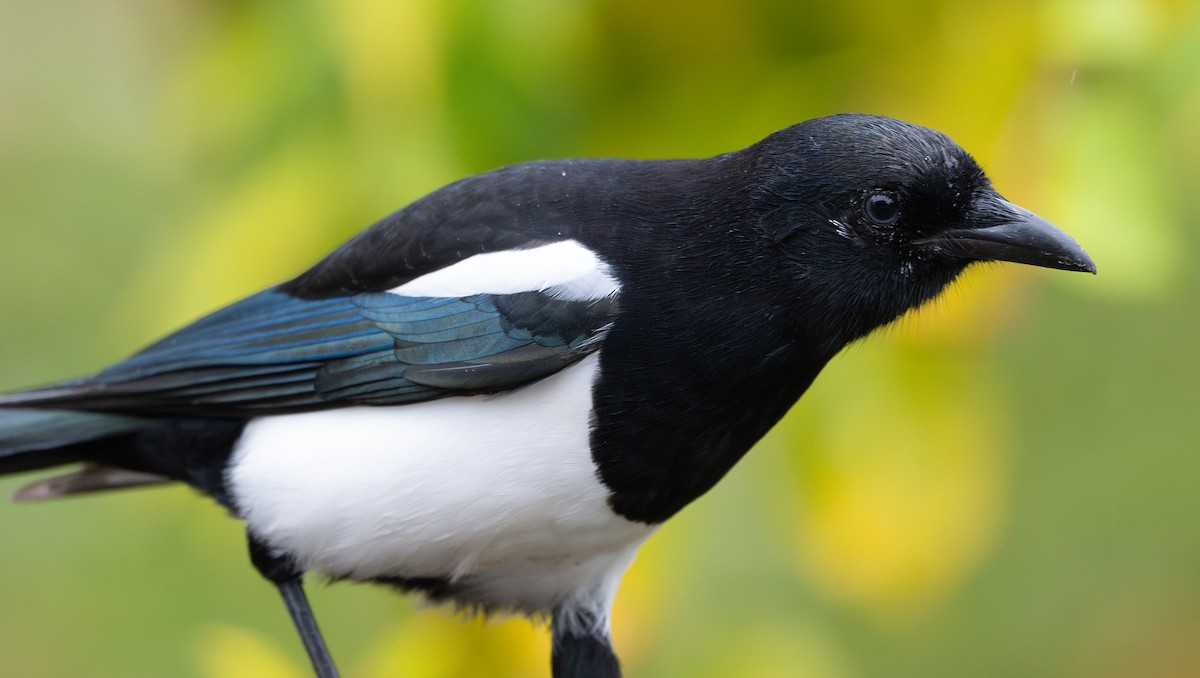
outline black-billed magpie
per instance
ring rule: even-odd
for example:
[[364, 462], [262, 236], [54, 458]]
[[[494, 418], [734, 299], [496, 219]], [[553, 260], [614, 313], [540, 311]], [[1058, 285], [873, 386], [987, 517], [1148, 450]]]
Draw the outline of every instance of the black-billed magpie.
[[973, 261], [998, 260], [1095, 273], [1095, 265], [1076, 242], [1046, 221], [1000, 197], [972, 157], [939, 132], [882, 117], [850, 114], [811, 120], [775, 133], [751, 147], [711, 158], [655, 161], [600, 159], [533, 162], [469, 177], [426, 196], [368, 228], [298, 277], [207, 316], [90, 378], [0, 397], [0, 474], [82, 463], [77, 470], [25, 487], [18, 500], [181, 480], [209, 495], [246, 523], [253, 564], [280, 589], [319, 677], [337, 675], [299, 583], [304, 572], [390, 584], [469, 609], [551, 616], [555, 678], [612, 677], [621, 673], [609, 639], [609, 609], [620, 579], [642, 542], [664, 521], [712, 487], [787, 411], [839, 349], [935, 296]]

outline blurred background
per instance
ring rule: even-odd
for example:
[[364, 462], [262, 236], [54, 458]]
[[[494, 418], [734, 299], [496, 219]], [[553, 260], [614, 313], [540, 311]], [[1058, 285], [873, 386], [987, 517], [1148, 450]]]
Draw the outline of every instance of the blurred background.
[[[679, 157], [728, 152], [805, 118], [852, 110], [890, 115], [945, 131], [978, 156], [1004, 195], [1059, 224], [1085, 244], [1100, 267], [1097, 277], [1008, 266], [977, 267], [942, 300], [840, 355], [783, 423], [717, 488], [671, 522], [642, 550], [618, 597], [614, 636], [630, 677], [1200, 676], [1200, 349], [1200, 276], [1195, 265], [1200, 216], [1200, 5], [1182, 1], [1064, 0], [976, 4], [939, 0], [851, 3], [684, 0], [301, 0], [5, 0], [0, 5], [0, 389], [9, 390], [92, 372], [207, 311], [293, 275], [373, 220], [458, 177], [518, 161], [571, 156]], [[297, 677], [310, 674], [280, 600], [247, 563], [242, 529], [214, 504], [181, 487], [27, 506], [0, 505], [0, 675], [29, 678], [74, 676]], [[524, 620], [464, 621], [375, 587], [313, 584], [314, 607], [346, 677], [548, 676], [547, 634]], [[5, 496], [31, 478], [0, 480]]]

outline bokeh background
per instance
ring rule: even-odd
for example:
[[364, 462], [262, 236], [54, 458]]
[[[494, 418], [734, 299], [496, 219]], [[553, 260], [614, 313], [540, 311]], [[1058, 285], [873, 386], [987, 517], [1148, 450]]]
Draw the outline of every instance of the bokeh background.
[[[694, 157], [737, 149], [797, 120], [846, 110], [891, 115], [944, 130], [977, 155], [1003, 193], [1076, 234], [1098, 261], [1099, 277], [1006, 266], [978, 267], [940, 301], [840, 355], [785, 421], [716, 489], [672, 521], [642, 551], [618, 597], [614, 636], [631, 677], [1200, 676], [1200, 275], [1200, 9], [1195, 2], [1122, 0], [974, 3], [935, 0], [853, 3], [686, 0], [93, 0], [0, 2], [0, 389], [15, 389], [91, 372], [200, 314], [295, 274], [371, 221], [457, 177], [517, 161], [569, 156]], [[0, 505], [0, 675], [27, 678], [78, 676], [290, 677], [307, 675], [307, 662], [276, 594], [247, 564], [241, 527], [208, 501], [177, 487], [30, 506]], [[379, 588], [314, 583], [311, 597], [346, 677], [548, 676], [546, 633], [523, 620], [464, 621]], [[4, 478], [5, 495], [30, 478]]]

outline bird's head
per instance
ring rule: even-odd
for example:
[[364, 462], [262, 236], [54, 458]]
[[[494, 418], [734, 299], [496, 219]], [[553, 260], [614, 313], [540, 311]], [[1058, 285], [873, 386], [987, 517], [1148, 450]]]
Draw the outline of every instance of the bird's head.
[[781, 275], [806, 296], [807, 324], [812, 326], [812, 314], [829, 315], [830, 324], [849, 329], [831, 342], [844, 344], [933, 297], [970, 264], [977, 261], [1006, 261], [1067, 270], [1096, 272], [1090, 257], [1071, 237], [1042, 218], [1005, 200], [994, 188], [975, 160], [947, 136], [929, 129], [878, 116], [846, 114], [807, 121], [773, 134], [751, 149], [756, 155], [759, 193], [755, 196], [764, 238], [776, 246]]

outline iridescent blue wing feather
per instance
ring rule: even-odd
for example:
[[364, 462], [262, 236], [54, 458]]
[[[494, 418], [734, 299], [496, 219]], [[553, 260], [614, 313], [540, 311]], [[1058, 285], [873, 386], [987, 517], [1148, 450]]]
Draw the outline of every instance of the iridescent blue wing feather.
[[225, 416], [299, 411], [363, 404], [401, 404], [452, 395], [498, 392], [551, 374], [597, 349], [617, 307], [615, 298], [566, 302], [538, 292], [453, 298], [406, 297], [386, 292], [370, 292], [320, 299], [303, 299], [279, 290], [268, 290], [243, 300], [198, 321], [89, 379], [3, 398], [2, 404], [120, 412]]

